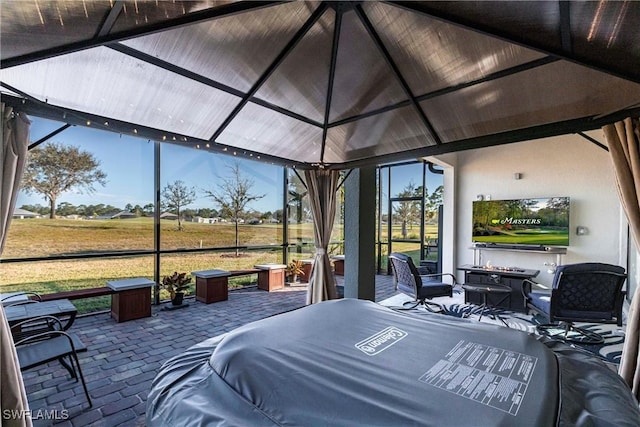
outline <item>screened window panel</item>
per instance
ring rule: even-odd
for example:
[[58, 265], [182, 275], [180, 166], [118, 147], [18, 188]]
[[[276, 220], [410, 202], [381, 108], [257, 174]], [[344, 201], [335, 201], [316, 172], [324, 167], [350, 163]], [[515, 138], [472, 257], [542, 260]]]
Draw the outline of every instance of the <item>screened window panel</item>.
[[[37, 122], [37, 125], [31, 126], [29, 136], [30, 140], [30, 144], [35, 142], [48, 135], [52, 132], [57, 130], [66, 124], [62, 122], [35, 117], [30, 117], [31, 123]], [[54, 141], [60, 139], [60, 137], [54, 137]]]
[[421, 95], [445, 88], [476, 80], [496, 72], [543, 57], [541, 53], [453, 25], [382, 3], [365, 3], [364, 5], [384, 43], [397, 64], [415, 96]]
[[322, 129], [254, 104], [248, 103], [223, 132], [216, 142], [229, 145], [238, 149], [267, 154], [303, 162], [316, 162], [320, 161]]
[[295, 259], [312, 259], [315, 252], [313, 219], [311, 211], [310, 200], [306, 183], [300, 178], [304, 178], [304, 174], [297, 174], [293, 169], [288, 169], [288, 187], [286, 196], [288, 220], [288, 237], [289, 251], [288, 260]]
[[[239, 98], [104, 47], [99, 47], [7, 69], [1, 71], [2, 80], [21, 88], [31, 95], [52, 104], [137, 124], [199, 138], [208, 139], [237, 104]], [[43, 76], [39, 80], [32, 76]]]
[[77, 1], [69, 1], [61, 3], [50, 1], [18, 1], [3, 1], [0, 10], [2, 46], [0, 54], [2, 60], [12, 57], [59, 46], [91, 38], [97, 33], [100, 25], [111, 8], [111, 2], [107, 0]]
[[[106, 180], [104, 185], [96, 181], [91, 182], [92, 192], [84, 186], [74, 186], [62, 192], [63, 185], [39, 185], [38, 188], [57, 188], [61, 191], [55, 200], [56, 218], [50, 219], [50, 203], [42, 191], [27, 192], [23, 181], [16, 206], [42, 215], [37, 218], [13, 219], [2, 258], [20, 258], [64, 255], [81, 255], [90, 253], [152, 250], [154, 246], [153, 191], [154, 144], [142, 139], [84, 127], [71, 127], [50, 140], [29, 151], [32, 158], [36, 150], [41, 150], [54, 143], [64, 149], [76, 148], [82, 153], [89, 153], [99, 164], [96, 169], [104, 173]], [[70, 168], [59, 168], [54, 172], [42, 172], [45, 168], [40, 169], [41, 182], [63, 182]], [[35, 134], [43, 133], [41, 128], [50, 124], [33, 117], [32, 127]], [[71, 161], [63, 157], [59, 163], [64, 165]]]
[[250, 14], [244, 13], [169, 30], [125, 41], [123, 44], [236, 89], [247, 92], [265, 71], [311, 13], [311, 4], [293, 2], [287, 4], [256, 10]]
[[328, 9], [288, 56], [267, 80], [257, 93], [256, 97], [321, 123], [324, 122], [325, 108], [327, 96], [329, 77], [332, 39], [335, 16], [333, 9]]
[[638, 104], [640, 97], [640, 85], [602, 74], [587, 68], [564, 62], [557, 62], [494, 81], [490, 81], [421, 102], [423, 108], [437, 132], [445, 142], [509, 131], [532, 126], [597, 115], [603, 111], [616, 112], [620, 105], [632, 106]]
[[[0, 292], [4, 293], [29, 291], [44, 294], [62, 291], [105, 287], [107, 281], [141, 277], [153, 280], [154, 276], [154, 259], [152, 255], [143, 256], [91, 259], [65, 260], [55, 261], [10, 263], [4, 264], [0, 270]], [[110, 297], [107, 295], [106, 308], [108, 308]], [[80, 300], [73, 303], [78, 304]], [[80, 312], [83, 309], [79, 306]]]
[[229, 203], [233, 201], [226, 188], [227, 183], [232, 184], [228, 189], [240, 191], [240, 181], [236, 180], [233, 170], [237, 162], [240, 172], [240, 179], [246, 186], [246, 193], [259, 199], [246, 203], [240, 216], [242, 221], [239, 225], [239, 245], [244, 246], [255, 246], [279, 244], [282, 242], [282, 223], [272, 222], [275, 212], [282, 209], [283, 168], [260, 162], [252, 161], [171, 144], [161, 144], [161, 196], [165, 212], [177, 215], [176, 205], [169, 209], [167, 201], [180, 201], [171, 195], [171, 187], [176, 188], [176, 183], [180, 181], [179, 187], [186, 189], [185, 193], [192, 196], [181, 200], [185, 203], [180, 208], [182, 230], [178, 230], [178, 222], [176, 216], [164, 216], [161, 220], [161, 249], [235, 247], [235, 225], [231, 214], [223, 210], [222, 206], [208, 193], [218, 194]]
[[414, 108], [410, 106], [396, 109], [391, 111], [330, 128], [327, 134], [327, 140], [324, 161], [338, 163], [420, 148], [435, 144], [433, 137], [429, 134]]

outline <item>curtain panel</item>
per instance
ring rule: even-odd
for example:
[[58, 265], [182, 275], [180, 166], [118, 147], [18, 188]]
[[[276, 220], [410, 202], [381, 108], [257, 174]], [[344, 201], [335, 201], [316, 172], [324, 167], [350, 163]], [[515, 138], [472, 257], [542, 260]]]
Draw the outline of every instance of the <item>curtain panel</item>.
[[306, 182], [309, 193], [312, 214], [314, 222], [315, 256], [310, 277], [307, 298], [307, 305], [337, 298], [336, 283], [331, 267], [329, 256], [327, 252], [331, 237], [336, 211], [336, 195], [340, 176], [339, 171], [331, 170], [306, 170], [305, 174]]
[[[604, 126], [603, 129], [613, 164], [619, 196], [629, 224], [631, 234], [636, 244], [640, 248], [640, 120], [636, 118], [628, 118], [623, 121]], [[631, 388], [636, 398], [640, 400], [640, 293], [636, 292], [631, 303], [628, 316], [623, 351], [619, 368], [619, 373]]]
[[[0, 177], [1, 181], [0, 208], [0, 256], [2, 253], [7, 233], [15, 205], [20, 182], [25, 163], [29, 140], [29, 132], [30, 122], [25, 115], [15, 113], [2, 103], [0, 109], [2, 124], [2, 140], [0, 146]], [[31, 426], [32, 422], [28, 412], [28, 402], [16, 353], [9, 327], [1, 303], [0, 306], [0, 426]]]
[[15, 207], [19, 187], [27, 156], [29, 137], [30, 121], [24, 114], [16, 113], [9, 107], [5, 107], [3, 102], [1, 106], [2, 122], [2, 150], [0, 154], [2, 161], [1, 179], [0, 210], [0, 255], [4, 247], [9, 226]]

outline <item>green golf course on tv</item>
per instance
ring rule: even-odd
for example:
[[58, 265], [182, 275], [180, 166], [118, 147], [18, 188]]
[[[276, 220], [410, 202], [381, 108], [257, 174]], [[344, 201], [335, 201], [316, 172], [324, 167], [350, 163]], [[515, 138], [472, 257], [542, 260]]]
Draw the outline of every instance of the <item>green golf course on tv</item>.
[[552, 197], [550, 198], [539, 198], [504, 200], [479, 200], [473, 202], [473, 223], [472, 238], [473, 242], [503, 245], [569, 246], [569, 219], [570, 201], [569, 197]]

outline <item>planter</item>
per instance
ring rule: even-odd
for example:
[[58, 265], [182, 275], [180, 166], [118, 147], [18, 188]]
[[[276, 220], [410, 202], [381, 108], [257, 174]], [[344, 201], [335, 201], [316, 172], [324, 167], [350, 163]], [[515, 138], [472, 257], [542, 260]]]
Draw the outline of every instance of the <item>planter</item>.
[[176, 293], [174, 297], [171, 301], [172, 305], [174, 306], [178, 306], [182, 305], [184, 296], [184, 293], [180, 292], [181, 293]]

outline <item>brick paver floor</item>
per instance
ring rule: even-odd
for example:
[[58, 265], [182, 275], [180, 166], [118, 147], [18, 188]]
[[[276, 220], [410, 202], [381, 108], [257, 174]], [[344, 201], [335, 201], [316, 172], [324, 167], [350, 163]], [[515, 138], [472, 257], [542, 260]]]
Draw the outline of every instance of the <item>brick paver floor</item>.
[[[203, 340], [227, 332], [247, 323], [304, 306], [306, 298], [306, 288], [291, 287], [282, 291], [268, 292], [252, 288], [229, 291], [229, 300], [206, 305], [187, 298], [188, 308], [170, 311], [162, 310], [161, 306], [154, 306], [152, 317], [117, 324], [107, 313], [79, 317], [70, 329], [80, 336], [89, 350], [80, 354], [80, 362], [94, 406], [89, 409], [81, 383], [70, 379], [67, 372], [57, 361], [24, 372], [23, 377], [35, 426], [59, 425], [64, 426], [145, 426], [144, 419], [147, 395], [152, 381], [164, 361]], [[380, 301], [395, 294], [391, 276], [376, 276], [376, 301]]]

